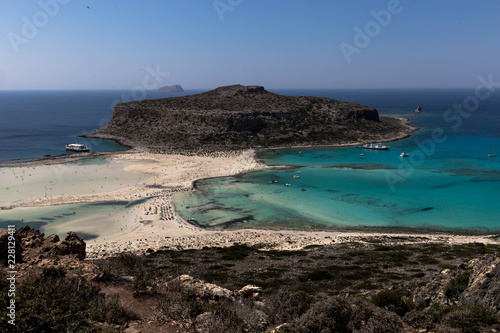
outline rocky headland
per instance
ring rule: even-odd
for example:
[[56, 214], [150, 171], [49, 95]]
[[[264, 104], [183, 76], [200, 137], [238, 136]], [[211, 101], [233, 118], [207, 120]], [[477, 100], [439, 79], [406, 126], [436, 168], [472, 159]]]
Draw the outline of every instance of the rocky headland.
[[142, 147], [155, 152], [183, 152], [240, 150], [250, 148], [260, 148], [321, 145], [341, 145], [375, 141], [387, 141], [402, 138], [415, 129], [402, 119], [380, 117], [376, 109], [355, 103], [344, 102], [327, 98], [300, 96], [284, 96], [267, 91], [261, 86], [234, 85], [222, 87], [206, 92], [188, 96], [120, 103], [115, 106], [112, 121], [86, 137], [112, 139], [137, 147]]

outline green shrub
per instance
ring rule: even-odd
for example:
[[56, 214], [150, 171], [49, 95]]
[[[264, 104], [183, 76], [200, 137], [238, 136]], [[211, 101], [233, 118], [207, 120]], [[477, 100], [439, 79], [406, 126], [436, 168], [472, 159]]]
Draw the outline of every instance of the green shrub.
[[274, 325], [277, 325], [288, 322], [299, 317], [309, 309], [312, 303], [313, 298], [303, 291], [292, 292], [281, 288], [278, 293], [270, 297], [266, 303], [267, 303], [269, 310], [269, 322]]
[[212, 273], [207, 273], [202, 275], [201, 278], [203, 280], [210, 283], [217, 281], [217, 282], [221, 282], [223, 283], [227, 281], [228, 277], [228, 273], [224, 272], [210, 272]]
[[383, 290], [373, 295], [371, 300], [376, 306], [387, 309], [397, 314], [402, 317], [413, 308], [412, 302], [407, 302], [404, 300], [404, 296], [400, 291], [396, 290]]
[[444, 295], [449, 299], [457, 299], [463, 291], [465, 291], [468, 285], [470, 276], [472, 272], [470, 271], [466, 271], [450, 281], [447, 285], [444, 290]]
[[[18, 285], [16, 296], [16, 329], [20, 332], [62, 332], [91, 331], [96, 328], [90, 322], [105, 322], [120, 325], [137, 318], [134, 314], [120, 306], [117, 298], [108, 297], [100, 293], [100, 288], [93, 285], [81, 277], [67, 277], [64, 268], [46, 268], [39, 274], [28, 277]], [[0, 329], [5, 329], [4, 323], [0, 323]]]
[[230, 260], [235, 261], [242, 260], [247, 257], [250, 253], [254, 251], [254, 249], [246, 245], [238, 244], [232, 245], [234, 246], [218, 249], [218, 250], [221, 254], [221, 259], [226, 260]]
[[292, 328], [292, 332], [303, 333], [315, 333], [320, 332], [325, 333], [336, 332], [374, 332], [378, 333], [387, 332], [403, 332], [403, 324], [400, 318], [394, 314], [376, 307], [373, 305], [358, 299], [351, 300], [339, 297], [332, 297], [330, 298], [313, 304], [309, 310], [293, 323]]
[[301, 282], [314, 281], [329, 280], [333, 278], [333, 277], [328, 271], [320, 270], [315, 270], [311, 272], [299, 275], [299, 277], [298, 277]]
[[481, 332], [483, 327], [492, 325], [498, 323], [498, 319], [493, 311], [488, 306], [478, 304], [467, 306], [459, 306], [453, 307], [443, 319], [442, 322], [443, 324], [453, 328], [460, 329], [461, 332], [468, 333], [476, 333]]

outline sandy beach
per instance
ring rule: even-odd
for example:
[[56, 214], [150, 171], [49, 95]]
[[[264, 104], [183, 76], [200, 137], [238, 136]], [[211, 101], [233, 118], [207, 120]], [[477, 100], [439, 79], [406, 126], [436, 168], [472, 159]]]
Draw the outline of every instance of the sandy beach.
[[310, 245], [331, 244], [337, 242], [361, 242], [376, 239], [389, 243], [397, 239], [398, 243], [411, 242], [467, 243], [478, 242], [486, 244], [497, 243], [491, 236], [391, 233], [323, 231], [259, 230], [244, 229], [227, 231], [204, 230], [190, 224], [177, 215], [172, 204], [172, 199], [179, 191], [193, 191], [193, 182], [199, 179], [234, 175], [244, 172], [269, 168], [257, 161], [253, 150], [234, 152], [196, 156], [154, 154], [138, 151], [108, 155], [102, 162], [46, 165], [43, 160], [33, 164], [1, 168], [3, 195], [0, 199], [0, 205], [5, 213], [33, 207], [43, 207], [70, 204], [142, 200], [139, 204], [118, 219], [120, 225], [101, 232], [91, 230], [100, 227], [101, 221], [89, 221], [87, 227], [70, 223], [61, 224], [56, 229], [60, 234], [81, 227], [85, 233], [98, 234], [97, 238], [87, 241], [88, 258], [107, 256], [125, 251], [140, 253], [148, 250], [201, 248], [205, 246], [228, 246], [239, 243], [271, 249], [300, 249]]

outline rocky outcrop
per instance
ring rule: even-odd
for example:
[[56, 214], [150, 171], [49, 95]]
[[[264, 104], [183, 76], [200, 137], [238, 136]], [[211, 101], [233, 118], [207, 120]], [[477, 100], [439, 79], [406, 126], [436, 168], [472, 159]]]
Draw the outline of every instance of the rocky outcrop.
[[173, 85], [169, 86], [164, 86], [158, 89], [157, 88], [157, 92], [184, 92], [184, 89], [179, 85]]
[[[0, 261], [3, 265], [7, 265], [12, 263], [12, 261], [13, 257], [9, 257], [9, 255], [14, 255], [15, 263], [20, 262], [22, 258], [21, 253], [22, 252], [21, 243], [18, 235], [15, 232], [14, 234], [10, 233], [8, 229], [0, 229]], [[14, 253], [11, 251], [14, 250]]]
[[115, 106], [112, 120], [102, 128], [87, 137], [111, 138], [154, 150], [173, 151], [219, 150], [296, 145], [336, 144], [388, 139], [396, 132], [402, 130], [401, 122], [382, 122], [376, 109], [358, 104], [339, 101], [327, 98], [300, 96], [283, 96], [266, 91], [263, 86], [250, 86], [234, 85], [215, 89], [204, 93], [189, 96], [121, 103]]
[[198, 297], [205, 300], [213, 300], [217, 301], [224, 300], [229, 300], [234, 301], [236, 294], [232, 291], [214, 284], [205, 282], [194, 278], [189, 275], [181, 275], [175, 280], [169, 283], [172, 284], [178, 284], [182, 290], [188, 290]]
[[468, 305], [476, 303], [482, 303], [489, 306], [500, 315], [500, 258], [493, 256], [488, 256], [484, 258], [472, 260], [466, 267], [472, 271], [467, 289], [460, 295], [459, 303]]
[[[86, 256], [86, 244], [83, 239], [75, 233], [70, 231], [71, 232], [67, 232], [63, 240], [58, 242], [51, 241], [56, 244], [55, 245], [52, 250], [54, 254], [61, 255], [75, 255], [79, 259], [83, 260]], [[45, 243], [50, 243], [50, 235], [47, 240], [49, 241]]]
[[243, 297], [248, 298], [259, 299], [261, 295], [262, 291], [262, 288], [257, 286], [251, 285], [246, 285], [238, 291], [238, 294]]
[[[429, 307], [433, 304], [446, 305], [452, 304], [465, 305], [470, 305], [478, 303], [486, 305], [500, 315], [500, 258], [492, 255], [475, 259], [465, 264], [461, 265], [455, 270], [446, 269], [436, 274], [432, 280], [424, 286], [417, 288], [413, 294], [413, 299], [416, 309], [424, 309]], [[465, 273], [470, 271], [470, 276], [468, 282], [457, 298], [449, 299], [445, 294], [445, 289], [452, 280]]]
[[49, 236], [45, 238], [45, 235], [38, 230], [30, 228], [29, 226], [25, 226], [17, 230], [16, 234], [19, 240], [20, 247], [20, 251], [23, 255], [23, 259], [47, 258], [52, 256], [73, 256], [82, 261], [86, 256], [86, 244], [82, 238], [73, 232], [68, 232], [62, 240], [55, 234]]
[[18, 237], [19, 237], [22, 242], [22, 246], [24, 249], [31, 248], [37, 248], [43, 246], [45, 238], [44, 234], [39, 231], [40, 230], [30, 228], [29, 226], [22, 226], [17, 232]]

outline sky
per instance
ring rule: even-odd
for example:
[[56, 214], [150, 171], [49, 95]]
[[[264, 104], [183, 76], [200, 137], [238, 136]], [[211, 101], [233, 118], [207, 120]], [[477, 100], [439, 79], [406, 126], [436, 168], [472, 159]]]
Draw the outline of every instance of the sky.
[[166, 85], [180, 84], [186, 89], [208, 89], [231, 84], [262, 85], [269, 89], [294, 88], [460, 88], [476, 87], [479, 76], [493, 75], [493, 81], [500, 81], [500, 1], [490, 0], [268, 0], [0, 0], [0, 90], [69, 89], [153, 89]]

